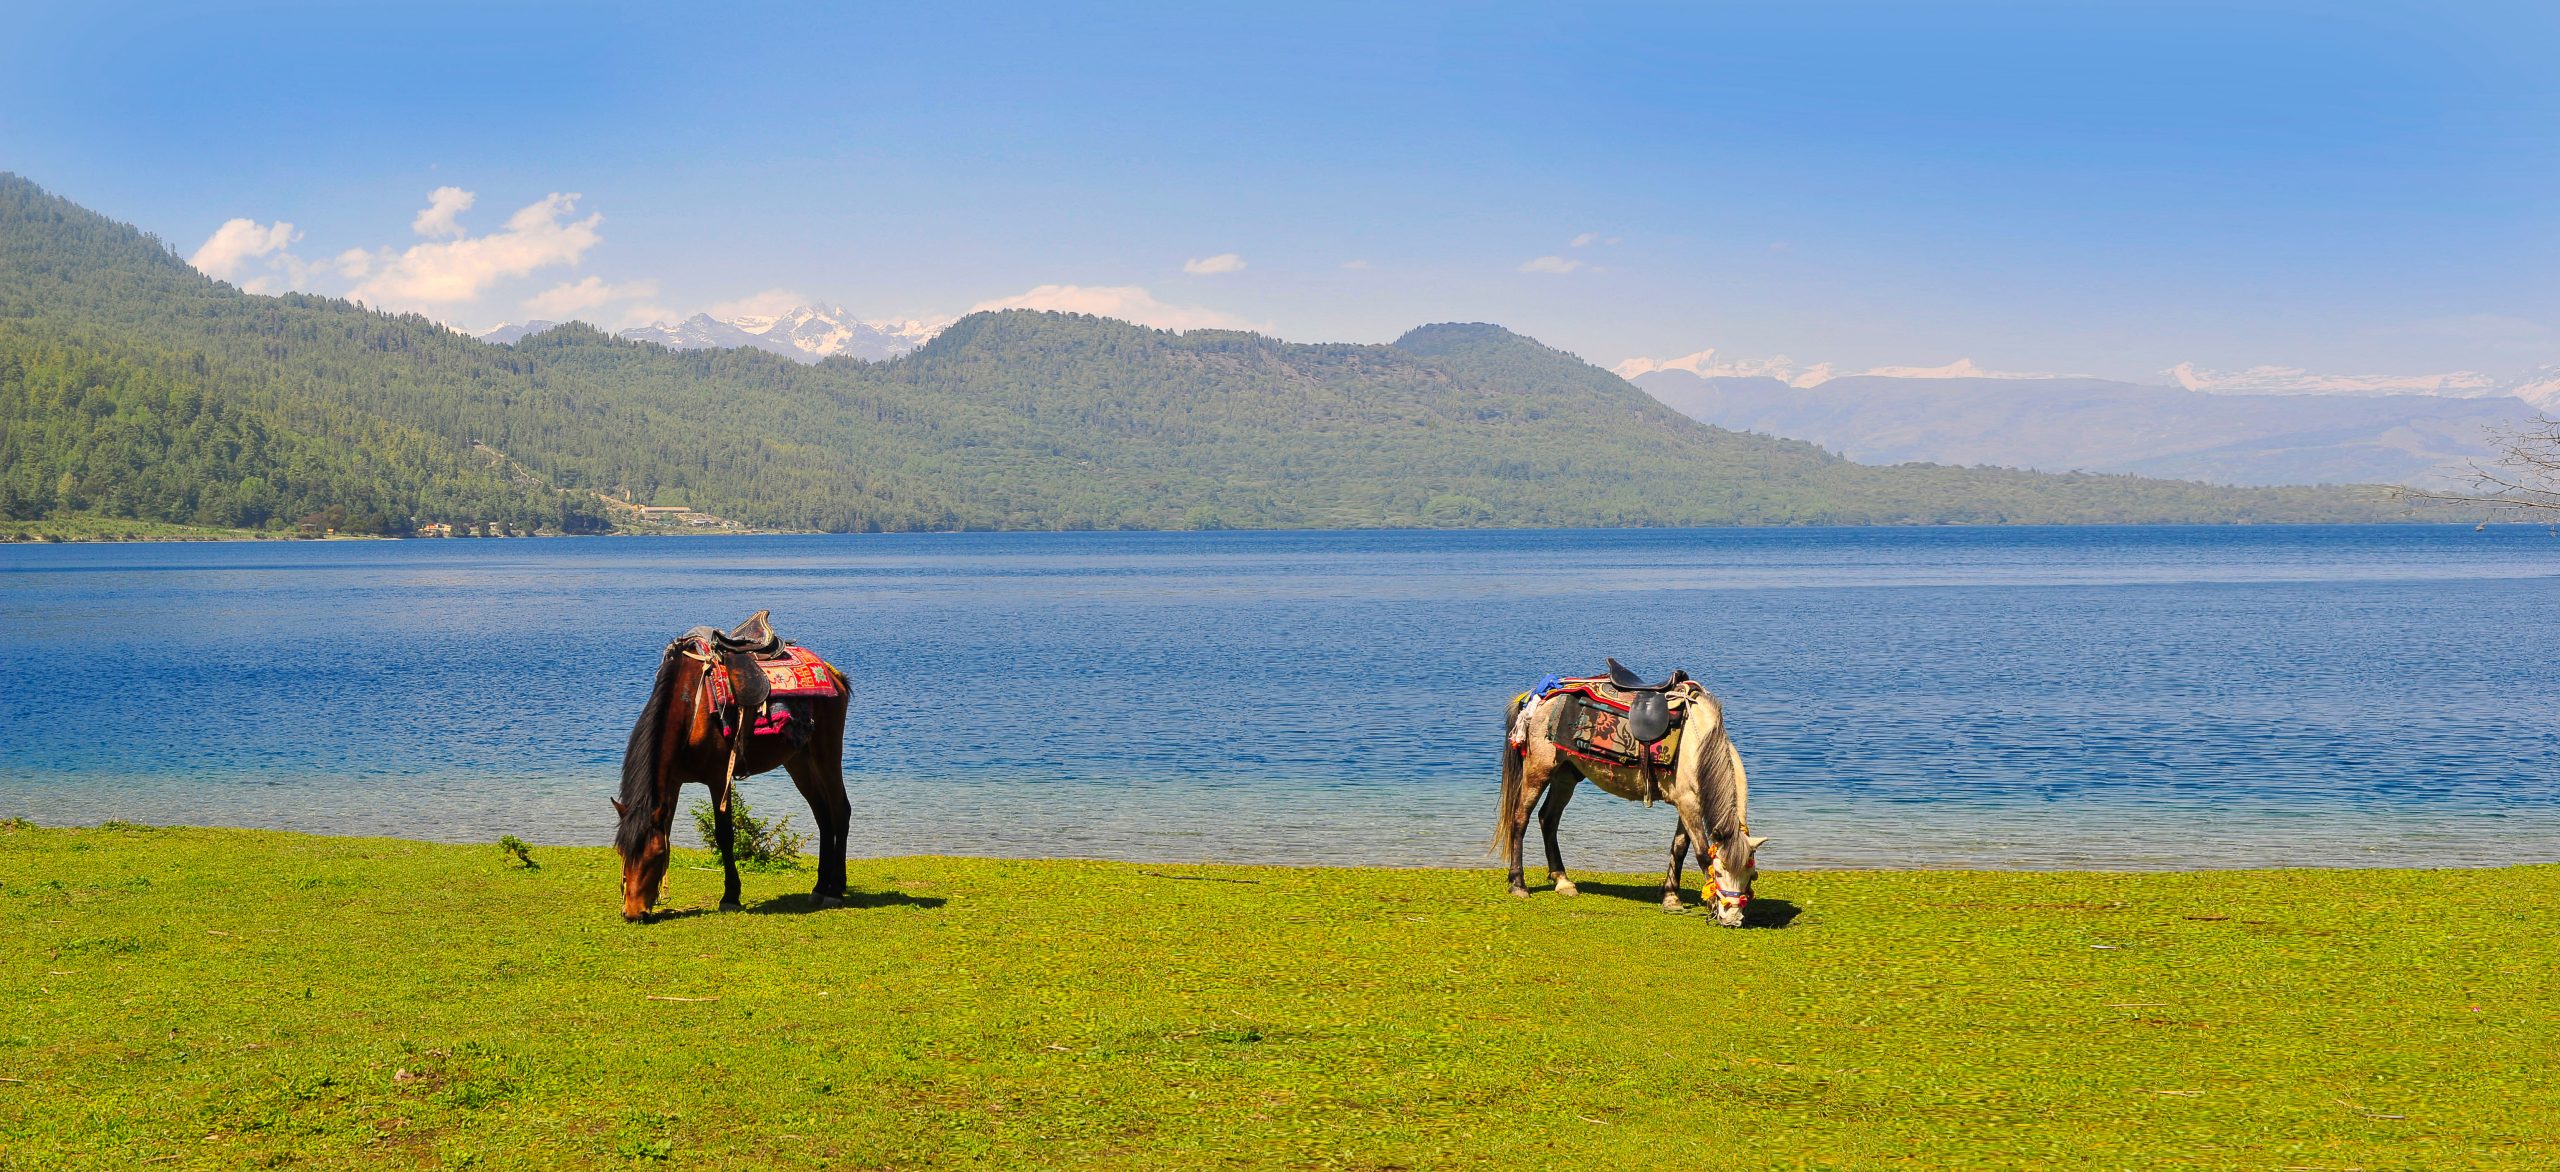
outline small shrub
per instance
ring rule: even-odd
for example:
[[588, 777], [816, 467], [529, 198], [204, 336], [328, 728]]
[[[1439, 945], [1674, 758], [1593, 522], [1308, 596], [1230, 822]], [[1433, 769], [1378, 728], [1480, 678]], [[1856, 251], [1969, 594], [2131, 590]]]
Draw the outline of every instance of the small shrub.
[[[734, 855], [741, 865], [756, 869], [792, 869], [797, 867], [806, 836], [789, 830], [789, 816], [768, 822], [753, 815], [751, 806], [742, 795], [733, 794], [731, 804]], [[705, 848], [718, 851], [716, 812], [710, 803], [698, 800], [690, 808]]]
[[540, 865], [531, 858], [529, 845], [516, 836], [510, 834], [502, 836], [498, 843], [503, 855], [522, 868], [528, 870], [538, 870]]
[[12, 816], [4, 820], [0, 820], [0, 830], [5, 830], [9, 832], [31, 831], [37, 828], [35, 823], [23, 817]]
[[100, 831], [129, 832], [147, 832], [156, 829], [148, 825], [120, 820], [107, 820], [99, 824], [96, 829]]

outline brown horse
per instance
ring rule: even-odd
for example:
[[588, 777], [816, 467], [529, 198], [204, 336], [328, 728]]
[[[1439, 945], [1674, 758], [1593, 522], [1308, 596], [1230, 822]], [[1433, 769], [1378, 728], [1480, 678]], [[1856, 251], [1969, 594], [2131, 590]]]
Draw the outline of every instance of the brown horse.
[[1746, 823], [1747, 780], [1739, 754], [1728, 737], [1719, 702], [1696, 682], [1680, 677], [1668, 696], [1684, 713], [1668, 785], [1636, 765], [1623, 765], [1574, 753], [1557, 742], [1555, 696], [1516, 698], [1506, 712], [1501, 805], [1493, 846], [1507, 861], [1511, 895], [1528, 896], [1523, 875], [1523, 842], [1531, 808], [1538, 808], [1550, 875], [1557, 895], [1577, 894], [1561, 860], [1557, 834], [1561, 815], [1578, 782], [1587, 779], [1605, 791], [1630, 800], [1668, 799], [1679, 813], [1662, 893], [1664, 910], [1682, 911], [1678, 888], [1685, 856], [1693, 847], [1704, 870], [1707, 904], [1723, 926], [1740, 927], [1756, 876], [1755, 851], [1766, 839], [1750, 836]]
[[[812, 720], [806, 740], [751, 731], [767, 693], [763, 674], [751, 655], [734, 647], [738, 636], [749, 632], [779, 648], [761, 612], [727, 636], [703, 627], [687, 633], [665, 648], [653, 688], [627, 743], [620, 797], [612, 803], [621, 819], [615, 842], [624, 864], [623, 914], [626, 921], [644, 921], [655, 904], [667, 869], [679, 789], [689, 781], [711, 788], [716, 803], [715, 834], [725, 873], [721, 910], [740, 909], [740, 881], [734, 858], [730, 781], [781, 767], [787, 770], [809, 806], [819, 834], [820, 858], [813, 898], [818, 907], [842, 903], [849, 804], [842, 777], [842, 741], [851, 688], [832, 664], [824, 667], [835, 683], [835, 696], [795, 697], [795, 705]], [[726, 667], [736, 697], [725, 715], [715, 699], [714, 674]]]

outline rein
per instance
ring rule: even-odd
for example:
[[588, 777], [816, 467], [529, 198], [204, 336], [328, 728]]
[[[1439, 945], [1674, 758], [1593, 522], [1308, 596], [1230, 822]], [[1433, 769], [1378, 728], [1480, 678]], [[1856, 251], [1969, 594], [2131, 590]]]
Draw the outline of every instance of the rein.
[[[740, 709], [733, 716], [727, 712], [720, 713], [722, 723], [730, 725], [728, 733], [729, 746], [723, 783], [715, 798], [715, 809], [725, 815], [728, 811], [743, 744], [746, 738], [746, 715], [741, 707], [734, 702], [728, 707]], [[703, 702], [708, 703], [714, 694], [713, 673], [726, 673], [729, 666], [717, 657], [702, 650], [691, 641], [679, 639], [682, 654], [705, 665], [699, 689]]]

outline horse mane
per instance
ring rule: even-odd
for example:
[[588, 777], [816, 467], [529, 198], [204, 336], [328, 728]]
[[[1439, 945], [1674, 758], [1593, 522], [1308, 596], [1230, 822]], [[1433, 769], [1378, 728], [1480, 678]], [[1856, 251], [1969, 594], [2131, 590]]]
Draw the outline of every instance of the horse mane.
[[1693, 722], [1701, 710], [1713, 714], [1714, 730], [1700, 752], [1702, 813], [1711, 839], [1726, 858], [1750, 858], [1747, 842], [1747, 777], [1737, 750], [1732, 744], [1724, 722], [1720, 702], [1700, 687], [1691, 705]]
[[660, 820], [658, 779], [664, 766], [665, 720], [674, 695], [676, 669], [681, 657], [681, 641], [666, 648], [650, 695], [632, 731], [626, 747], [620, 791], [620, 821], [615, 841], [617, 849], [626, 860], [638, 857]]

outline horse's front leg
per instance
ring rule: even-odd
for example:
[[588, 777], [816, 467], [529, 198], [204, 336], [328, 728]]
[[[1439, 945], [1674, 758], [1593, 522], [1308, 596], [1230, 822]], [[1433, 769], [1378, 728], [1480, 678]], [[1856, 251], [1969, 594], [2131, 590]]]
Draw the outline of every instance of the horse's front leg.
[[1553, 889], [1559, 896], [1572, 896], [1578, 893], [1561, 860], [1558, 831], [1563, 810], [1575, 791], [1578, 778], [1569, 774], [1552, 783], [1540, 808], [1541, 831]]
[[1684, 910], [1679, 891], [1679, 887], [1685, 860], [1690, 844], [1685, 824], [1675, 825], [1675, 831], [1671, 846], [1668, 866], [1662, 892], [1662, 906], [1666, 912], [1679, 912]]
[[715, 834], [724, 869], [724, 891], [720, 906], [721, 911], [737, 911], [742, 909], [740, 876], [735, 861], [732, 808], [735, 784], [732, 780], [729, 793], [715, 793]]

